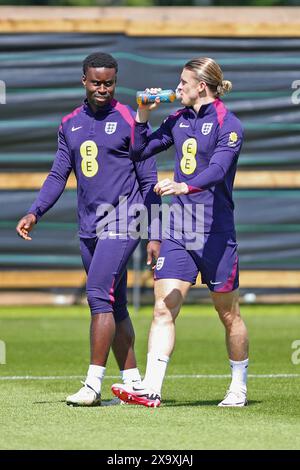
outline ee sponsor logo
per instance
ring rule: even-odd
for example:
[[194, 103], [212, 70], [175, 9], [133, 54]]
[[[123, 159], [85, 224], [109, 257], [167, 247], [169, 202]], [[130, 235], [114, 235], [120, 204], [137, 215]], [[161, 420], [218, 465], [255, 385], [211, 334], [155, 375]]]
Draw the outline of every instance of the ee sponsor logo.
[[98, 148], [95, 142], [91, 140], [87, 140], [81, 144], [80, 149], [80, 153], [82, 158], [81, 167], [82, 173], [87, 177], [92, 177], [96, 175], [98, 171], [99, 166], [96, 159], [98, 155]]
[[197, 152], [197, 142], [195, 138], [189, 138], [184, 141], [184, 142], [182, 146], [182, 153], [183, 155], [180, 164], [181, 172], [187, 175], [193, 174], [197, 166], [196, 156]]

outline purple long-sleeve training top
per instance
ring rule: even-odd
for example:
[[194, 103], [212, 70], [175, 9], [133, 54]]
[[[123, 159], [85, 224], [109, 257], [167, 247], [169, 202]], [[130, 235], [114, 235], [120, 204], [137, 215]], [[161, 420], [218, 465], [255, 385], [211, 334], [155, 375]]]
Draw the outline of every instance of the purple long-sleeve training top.
[[174, 180], [178, 182], [185, 182], [189, 188], [189, 194], [173, 197], [172, 204], [188, 204], [193, 208], [201, 203], [204, 207], [204, 233], [234, 231], [234, 205], [232, 197], [233, 184], [237, 166], [237, 162], [243, 140], [243, 131], [240, 121], [233, 113], [229, 111], [219, 98], [209, 104], [201, 106], [198, 114], [190, 107], [186, 107], [169, 116], [155, 132], [149, 135], [147, 123], [135, 123], [130, 150], [130, 157], [134, 161], [143, 161], [155, 154], [167, 149], [171, 146], [175, 145], [175, 157]]
[[[161, 204], [161, 199], [153, 192], [153, 188], [157, 181], [157, 172], [155, 158], [140, 162], [133, 162], [129, 157], [129, 149], [131, 133], [134, 124], [135, 112], [128, 106], [122, 104], [115, 100], [95, 113], [91, 109], [86, 100], [82, 105], [63, 118], [58, 134], [58, 148], [53, 165], [37, 197], [27, 213], [34, 213], [38, 220], [53, 206], [63, 192], [70, 173], [74, 171], [77, 181], [79, 236], [83, 238], [92, 238], [96, 236], [97, 226], [104, 215], [99, 208], [109, 204], [118, 212], [120, 196], [126, 197], [128, 208], [133, 204], [143, 204], [147, 207], [150, 221], [151, 211], [151, 204]], [[158, 239], [157, 229], [155, 235], [149, 234], [149, 239]], [[130, 224], [130, 215], [126, 224]]]

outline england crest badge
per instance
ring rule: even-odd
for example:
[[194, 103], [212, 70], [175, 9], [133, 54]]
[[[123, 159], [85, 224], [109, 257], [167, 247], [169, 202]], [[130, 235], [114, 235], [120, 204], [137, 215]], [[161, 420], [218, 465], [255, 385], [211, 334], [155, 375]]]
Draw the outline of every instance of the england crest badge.
[[213, 124], [214, 123], [203, 123], [201, 130], [202, 134], [204, 135], [208, 135], [211, 131]]
[[108, 134], [113, 134], [116, 130], [117, 126], [117, 122], [106, 122], [105, 127], [105, 132]]
[[159, 257], [157, 260], [156, 265], [156, 269], [157, 271], [161, 269], [162, 269], [163, 265], [164, 265], [165, 257]]

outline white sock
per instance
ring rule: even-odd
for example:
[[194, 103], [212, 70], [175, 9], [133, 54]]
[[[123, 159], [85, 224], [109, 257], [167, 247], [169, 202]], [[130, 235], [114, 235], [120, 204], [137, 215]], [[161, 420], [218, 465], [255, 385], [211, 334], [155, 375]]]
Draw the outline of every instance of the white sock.
[[121, 376], [122, 380], [125, 385], [130, 383], [133, 382], [141, 382], [141, 377], [138, 368], [130, 368], [132, 369], [128, 369], [120, 371]]
[[248, 364], [249, 360], [247, 359], [242, 361], [237, 361], [229, 360], [230, 364], [232, 376], [232, 382], [231, 380], [230, 390], [235, 391], [241, 391], [245, 393], [246, 393], [247, 389], [247, 378]]
[[95, 365], [90, 365], [88, 369], [87, 378], [86, 376], [85, 384], [89, 385], [96, 393], [100, 393], [101, 389], [102, 381], [104, 377], [106, 368], [101, 366]]
[[168, 363], [170, 358], [167, 356], [162, 354], [150, 352], [147, 356], [147, 360], [146, 373], [143, 381], [143, 385], [148, 388], [152, 389], [154, 391], [161, 396], [161, 390], [166, 371]]

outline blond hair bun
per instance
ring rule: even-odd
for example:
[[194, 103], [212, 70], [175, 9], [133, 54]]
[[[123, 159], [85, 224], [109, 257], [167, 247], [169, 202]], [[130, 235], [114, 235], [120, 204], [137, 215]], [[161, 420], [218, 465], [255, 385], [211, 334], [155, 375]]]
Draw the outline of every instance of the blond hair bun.
[[230, 92], [232, 88], [232, 84], [231, 81], [227, 80], [222, 80], [222, 84], [217, 86], [217, 91], [218, 95], [223, 95]]

